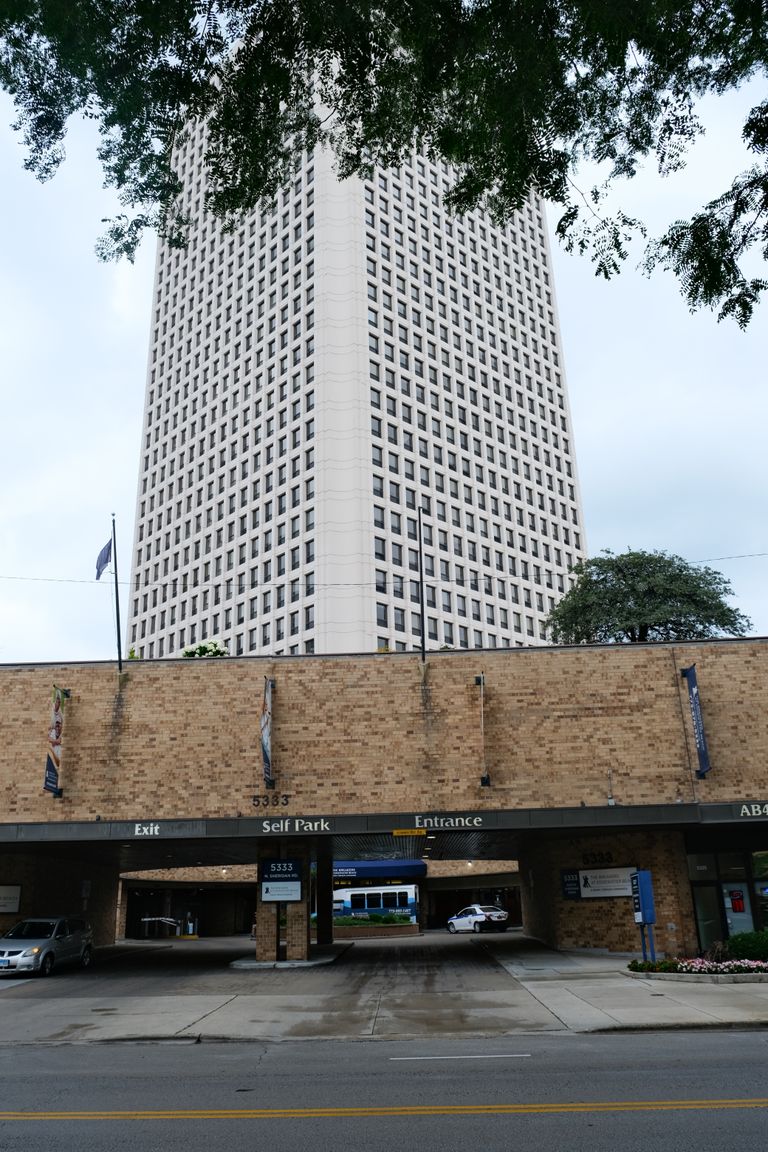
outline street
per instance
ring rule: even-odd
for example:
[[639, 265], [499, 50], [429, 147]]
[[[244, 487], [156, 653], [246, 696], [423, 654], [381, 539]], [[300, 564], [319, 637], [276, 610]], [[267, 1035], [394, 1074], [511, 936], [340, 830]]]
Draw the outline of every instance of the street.
[[4, 1152], [162, 1150], [268, 1148], [273, 1152], [329, 1152], [341, 1148], [379, 1152], [399, 1147], [438, 1152], [474, 1147], [495, 1151], [529, 1146], [568, 1152], [647, 1152], [652, 1149], [704, 1152], [733, 1148], [757, 1152], [764, 1149], [768, 1100], [765, 1087], [766, 1034], [759, 1032], [582, 1035], [567, 1033], [474, 1039], [437, 1038], [409, 1041], [301, 1041], [275, 1044], [174, 1041], [156, 1044], [0, 1045], [0, 1145]]

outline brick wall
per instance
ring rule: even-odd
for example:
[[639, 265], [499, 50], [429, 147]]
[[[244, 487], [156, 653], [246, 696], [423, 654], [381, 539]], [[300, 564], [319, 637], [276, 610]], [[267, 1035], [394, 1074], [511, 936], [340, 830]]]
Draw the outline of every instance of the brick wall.
[[98, 945], [114, 941], [118, 898], [118, 879], [113, 869], [93, 862], [74, 863], [69, 860], [52, 857], [41, 858], [31, 855], [0, 855], [0, 885], [21, 886], [19, 913], [0, 913], [0, 933], [6, 931], [19, 920], [28, 916], [63, 915], [81, 915], [90, 921], [94, 934], [94, 942]]
[[[251, 799], [260, 782], [259, 711], [265, 674], [275, 677], [273, 752], [278, 795], [288, 797], [280, 815], [605, 805], [609, 785], [618, 804], [711, 802], [768, 794], [768, 642], [756, 640], [687, 645], [448, 652], [430, 655], [425, 679], [416, 654], [349, 657], [135, 662], [119, 678], [113, 664], [2, 667], [3, 738], [0, 744], [0, 823], [108, 819], [220, 817], [255, 814]], [[52, 684], [71, 689], [67, 710], [60, 801], [41, 791]], [[682, 666], [696, 662], [704, 721], [714, 769], [704, 781], [694, 780], [695, 754]], [[485, 674], [485, 754], [480, 737], [479, 692], [473, 679]], [[491, 774], [492, 788], [478, 785], [484, 762]]]
[[573, 900], [564, 898], [561, 887], [561, 869], [584, 869], [584, 858], [610, 858], [609, 867], [649, 869], [652, 873], [657, 922], [654, 931], [657, 952], [668, 955], [696, 955], [698, 948], [695, 922], [682, 835], [674, 832], [639, 831], [620, 835], [590, 836], [564, 839], [542, 838], [526, 847], [520, 861], [523, 916], [528, 934], [564, 949], [590, 949], [598, 946], [616, 952], [641, 952], [640, 930], [634, 922], [631, 897], [610, 897]]

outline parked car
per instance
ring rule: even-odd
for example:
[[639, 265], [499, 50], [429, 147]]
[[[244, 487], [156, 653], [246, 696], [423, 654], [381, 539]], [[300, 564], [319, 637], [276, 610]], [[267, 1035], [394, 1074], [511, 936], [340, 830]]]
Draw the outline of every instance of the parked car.
[[48, 977], [59, 964], [76, 963], [85, 969], [90, 965], [92, 958], [92, 928], [83, 918], [52, 916], [30, 918], [19, 922], [0, 938], [0, 975], [11, 973], [32, 973]]
[[464, 931], [470, 931], [476, 933], [483, 931], [506, 931], [507, 927], [508, 913], [504, 910], [497, 906], [473, 904], [466, 907], [449, 919], [447, 925], [448, 931], [452, 933]]

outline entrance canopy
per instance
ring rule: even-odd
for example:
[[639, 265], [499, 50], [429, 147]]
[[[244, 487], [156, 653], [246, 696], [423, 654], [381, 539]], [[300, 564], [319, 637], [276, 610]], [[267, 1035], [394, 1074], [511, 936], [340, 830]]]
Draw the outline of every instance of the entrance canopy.
[[718, 823], [745, 826], [744, 804], [691, 804], [503, 810], [443, 813], [364, 814], [360, 815], [180, 820], [95, 821], [0, 825], [0, 853], [29, 853], [113, 864], [121, 872], [206, 865], [252, 864], [265, 843], [289, 843], [294, 838], [308, 839], [336, 862], [358, 867], [371, 863], [380, 876], [382, 864], [391, 861], [400, 876], [405, 863], [423, 864], [423, 860], [516, 859], [521, 845], [537, 832], [566, 835], [578, 833], [643, 828], [692, 829]]

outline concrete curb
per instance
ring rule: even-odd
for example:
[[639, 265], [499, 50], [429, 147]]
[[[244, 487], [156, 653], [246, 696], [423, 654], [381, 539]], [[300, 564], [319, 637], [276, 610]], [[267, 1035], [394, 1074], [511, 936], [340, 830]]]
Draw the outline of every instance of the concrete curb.
[[634, 979], [670, 981], [676, 982], [726, 984], [751, 983], [768, 983], [768, 973], [673, 973], [651, 972], [637, 972], [628, 970], [625, 974]]
[[232, 969], [251, 970], [305, 968], [331, 964], [352, 947], [355, 941], [350, 941], [344, 944], [329, 946], [317, 955], [306, 960], [257, 961], [248, 957], [234, 960], [227, 966]]

